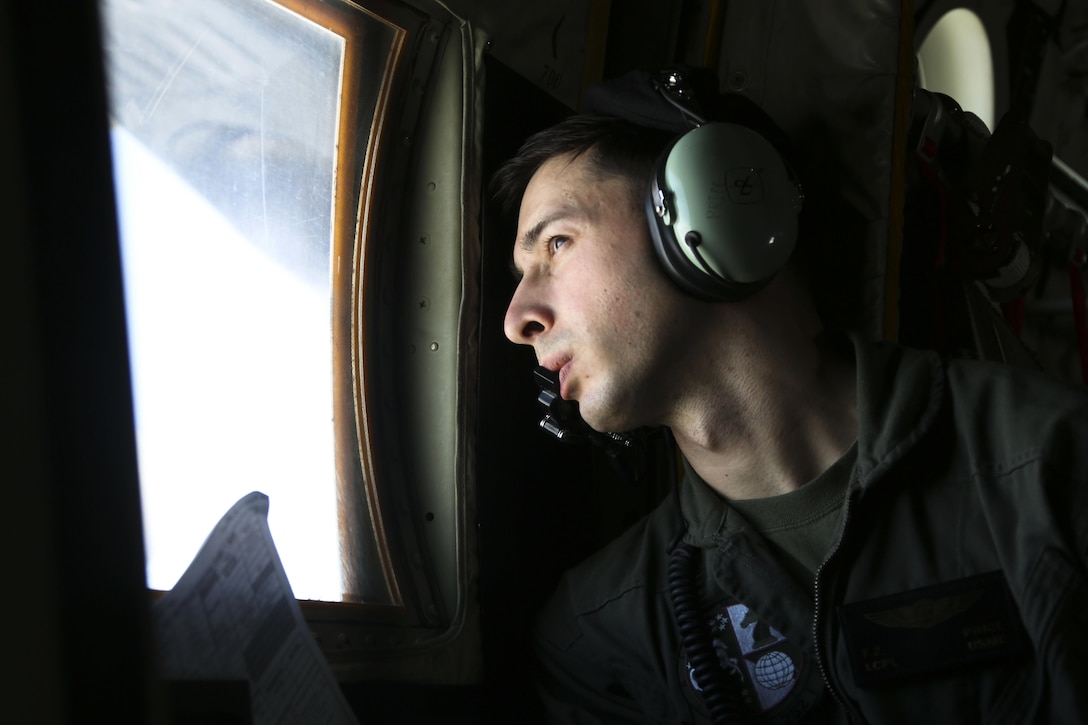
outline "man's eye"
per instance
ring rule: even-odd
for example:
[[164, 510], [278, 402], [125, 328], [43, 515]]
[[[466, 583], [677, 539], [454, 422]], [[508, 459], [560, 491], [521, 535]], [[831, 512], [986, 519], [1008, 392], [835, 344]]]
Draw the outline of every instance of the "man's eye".
[[569, 241], [569, 238], [564, 236], [554, 236], [549, 239], [549, 244], [553, 252], [558, 250], [558, 249]]

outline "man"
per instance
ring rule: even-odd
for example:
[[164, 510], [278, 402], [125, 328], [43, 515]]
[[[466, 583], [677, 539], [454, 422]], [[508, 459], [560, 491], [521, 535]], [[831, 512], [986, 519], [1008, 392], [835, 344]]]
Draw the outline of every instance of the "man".
[[1088, 643], [1088, 517], [1084, 517], [1088, 471], [1085, 397], [1079, 392], [993, 364], [941, 360], [937, 355], [855, 340], [853, 345], [824, 329], [796, 263], [788, 265], [757, 291], [732, 302], [711, 301], [683, 290], [665, 271], [654, 250], [645, 204], [647, 181], [669, 136], [607, 118], [575, 117], [530, 139], [495, 179], [507, 199], [521, 203], [513, 259], [520, 280], [506, 315], [505, 332], [512, 341], [533, 346], [540, 364], [558, 374], [561, 397], [576, 402], [585, 421], [598, 431], [624, 431], [655, 424], [669, 427], [686, 462], [680, 491], [628, 532], [565, 576], [537, 624], [542, 697], [552, 718], [561, 722], [859, 721], [876, 722], [1088, 722], [1088, 695], [1083, 687]]

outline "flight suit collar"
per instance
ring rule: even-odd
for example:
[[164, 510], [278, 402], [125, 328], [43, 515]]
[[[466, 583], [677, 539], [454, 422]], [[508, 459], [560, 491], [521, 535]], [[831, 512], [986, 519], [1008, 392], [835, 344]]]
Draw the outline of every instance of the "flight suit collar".
[[[866, 341], [855, 335], [852, 339], [857, 363], [859, 428], [854, 480], [866, 485], [899, 460], [931, 427], [939, 412], [945, 392], [941, 358], [934, 352], [908, 349], [892, 343]], [[702, 480], [685, 459], [683, 484], [680, 488], [680, 507], [688, 528], [685, 540], [700, 547], [715, 545], [735, 532], [747, 529], [747, 524], [728, 502]]]

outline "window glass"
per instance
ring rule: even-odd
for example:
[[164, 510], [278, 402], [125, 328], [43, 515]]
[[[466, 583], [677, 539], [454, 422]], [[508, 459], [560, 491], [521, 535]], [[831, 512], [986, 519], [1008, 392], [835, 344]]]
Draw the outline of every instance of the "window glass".
[[979, 17], [972, 10], [957, 8], [943, 15], [925, 37], [917, 53], [920, 86], [928, 90], [946, 94], [955, 99], [963, 109], [977, 115], [991, 131], [995, 128], [995, 114], [993, 58], [987, 33]]
[[334, 190], [345, 38], [268, 0], [103, 0], [116, 167], [149, 587], [171, 589], [219, 517], [242, 495], [257, 489], [270, 496], [269, 524], [297, 598], [341, 599], [342, 589], [338, 533], [333, 408], [330, 254], [334, 236]]

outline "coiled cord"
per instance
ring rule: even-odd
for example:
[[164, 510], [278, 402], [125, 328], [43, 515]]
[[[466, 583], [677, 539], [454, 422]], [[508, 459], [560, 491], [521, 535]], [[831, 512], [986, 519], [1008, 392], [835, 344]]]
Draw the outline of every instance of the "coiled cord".
[[672, 545], [668, 569], [668, 583], [681, 640], [703, 698], [716, 724], [741, 723], [747, 719], [747, 711], [741, 697], [741, 684], [733, 673], [727, 671], [721, 665], [714, 647], [713, 638], [701, 610], [695, 584], [696, 580], [695, 568], [698, 548], [679, 541], [679, 534]]
[[668, 585], [682, 645], [690, 663], [695, 681], [716, 725], [729, 725], [747, 722], [750, 716], [741, 695], [743, 686], [739, 672], [723, 668], [718, 658], [712, 634], [703, 614], [697, 589], [696, 567], [700, 549], [682, 541], [687, 528], [680, 504], [680, 480], [675, 440], [668, 428], [662, 428], [667, 473], [674, 497], [677, 529], [666, 550], [669, 555], [667, 574]]

